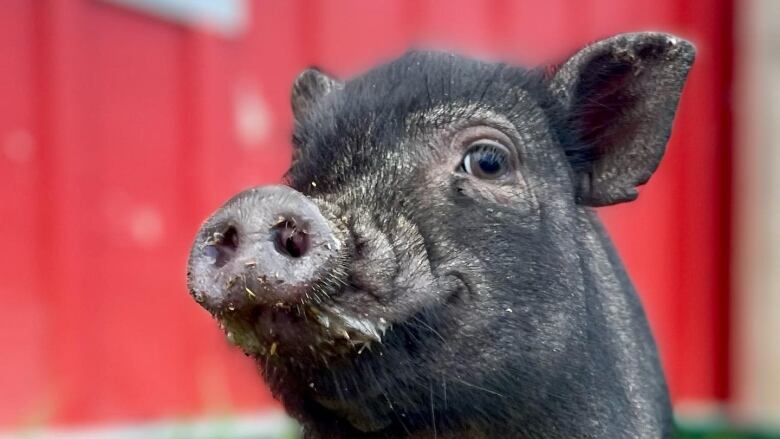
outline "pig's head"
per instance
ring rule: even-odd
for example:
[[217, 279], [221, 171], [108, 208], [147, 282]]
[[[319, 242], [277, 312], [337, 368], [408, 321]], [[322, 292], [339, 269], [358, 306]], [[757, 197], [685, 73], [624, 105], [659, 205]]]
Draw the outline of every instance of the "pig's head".
[[[238, 194], [206, 221], [195, 240], [189, 263], [189, 287], [194, 298], [218, 319], [231, 341], [257, 360], [268, 384], [290, 412], [318, 435], [388, 437], [414, 432], [488, 432], [500, 424], [528, 432], [579, 432], [570, 418], [587, 417], [594, 431], [606, 432], [608, 422], [663, 422], [636, 415], [636, 411], [666, 412], [667, 401], [653, 343], [633, 293], [618, 263], [604, 242], [589, 208], [632, 200], [659, 163], [669, 135], [679, 96], [695, 52], [689, 43], [666, 35], [646, 33], [617, 36], [588, 46], [556, 69], [530, 70], [439, 53], [413, 52], [344, 83], [315, 69], [304, 71], [294, 82], [292, 102], [295, 119], [294, 159], [283, 186], [258, 187]], [[643, 397], [643, 378], [651, 387]], [[569, 413], [567, 422], [554, 414]]]

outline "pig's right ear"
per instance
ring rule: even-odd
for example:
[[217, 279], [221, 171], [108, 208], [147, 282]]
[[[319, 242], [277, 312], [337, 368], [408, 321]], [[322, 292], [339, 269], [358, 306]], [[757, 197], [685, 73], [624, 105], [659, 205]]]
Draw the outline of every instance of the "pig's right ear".
[[295, 80], [292, 89], [291, 102], [294, 118], [298, 121], [304, 119], [307, 113], [326, 95], [335, 90], [343, 88], [343, 82], [329, 76], [317, 68], [312, 67], [301, 72]]
[[618, 35], [595, 43], [582, 49], [556, 70], [551, 80], [551, 90], [563, 107], [573, 136], [567, 154], [575, 173], [577, 201], [583, 205], [600, 206], [629, 201], [637, 197], [636, 187], [645, 183], [658, 166], [666, 147], [680, 95], [689, 70], [694, 60], [695, 50], [690, 43], [666, 34], [649, 32]]

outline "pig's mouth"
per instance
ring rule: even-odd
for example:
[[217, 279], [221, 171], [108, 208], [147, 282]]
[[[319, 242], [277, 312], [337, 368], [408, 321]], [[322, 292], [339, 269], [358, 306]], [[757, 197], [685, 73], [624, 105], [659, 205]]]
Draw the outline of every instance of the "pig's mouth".
[[[362, 355], [364, 351], [381, 346], [386, 337], [390, 336], [394, 324], [402, 323], [417, 311], [420, 296], [434, 297], [443, 301], [466, 288], [460, 277], [451, 273], [437, 278], [426, 268], [427, 279], [422, 281], [416, 271], [427, 265], [427, 258], [423, 253], [408, 261], [406, 255], [398, 257], [392, 246], [384, 248], [365, 242], [357, 246], [351, 245], [349, 257], [343, 257], [333, 272], [342, 274], [329, 276], [326, 281], [313, 284], [293, 300], [282, 300], [266, 293], [270, 284], [279, 282], [255, 271], [256, 266], [248, 266], [245, 274], [234, 279], [221, 294], [225, 296], [243, 296], [248, 300], [241, 306], [212, 308], [203, 304], [218, 319], [230, 342], [238, 346], [249, 355], [266, 359], [309, 361], [326, 364], [330, 360], [350, 354]], [[416, 275], [414, 281], [403, 278], [412, 274]], [[378, 254], [385, 254], [380, 260], [376, 259]], [[360, 238], [349, 241], [359, 242]]]
[[[323, 298], [315, 300], [311, 297], [295, 303], [278, 302], [274, 303], [259, 303], [243, 309], [228, 310], [215, 315], [230, 342], [238, 346], [249, 355], [260, 357], [296, 358], [300, 361], [311, 360], [323, 361], [352, 352], [362, 353], [364, 349], [371, 349], [372, 345], [381, 343], [390, 325], [387, 319], [356, 315]], [[356, 291], [352, 292], [338, 291], [330, 294], [363, 294]]]
[[[218, 316], [218, 320], [230, 343], [238, 347], [256, 361], [267, 383], [275, 393], [282, 394], [284, 389], [311, 395], [318, 403], [337, 413], [348, 412], [355, 408], [340, 399], [338, 391], [330, 387], [330, 377], [335, 369], [342, 377], [354, 368], [381, 367], [384, 358], [396, 358], [400, 349], [403, 356], [412, 355], [416, 352], [436, 351], [432, 344], [446, 343], [434, 322], [424, 319], [423, 315], [447, 315], [436, 311], [437, 304], [429, 304], [424, 309], [415, 307], [406, 315], [396, 315], [385, 318], [374, 314], [361, 314], [334, 301], [318, 303], [314, 300], [295, 304], [258, 304], [246, 310], [227, 311]], [[444, 299], [438, 306], [449, 306], [453, 297], [469, 294], [470, 289], [460, 276], [450, 273], [442, 276], [440, 291], [428, 290], [426, 294], [439, 296]], [[330, 297], [342, 298], [371, 296], [364, 292], [346, 287], [342, 290], [334, 291]], [[361, 398], [379, 397], [385, 390], [372, 385], [362, 388]], [[429, 331], [438, 335], [424, 340], [425, 347], [413, 347], [409, 343], [418, 343]]]

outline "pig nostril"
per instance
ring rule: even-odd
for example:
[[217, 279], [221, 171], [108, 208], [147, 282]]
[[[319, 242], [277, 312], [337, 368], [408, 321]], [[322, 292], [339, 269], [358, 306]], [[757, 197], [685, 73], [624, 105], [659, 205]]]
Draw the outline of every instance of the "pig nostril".
[[303, 256], [308, 252], [310, 244], [308, 234], [302, 230], [296, 227], [295, 223], [291, 221], [284, 221], [274, 227], [274, 241], [277, 251], [294, 258], [298, 258]]
[[234, 226], [230, 226], [222, 232], [214, 233], [206, 246], [204, 250], [206, 255], [214, 259], [214, 265], [218, 267], [224, 266], [235, 254], [239, 245], [238, 231]]

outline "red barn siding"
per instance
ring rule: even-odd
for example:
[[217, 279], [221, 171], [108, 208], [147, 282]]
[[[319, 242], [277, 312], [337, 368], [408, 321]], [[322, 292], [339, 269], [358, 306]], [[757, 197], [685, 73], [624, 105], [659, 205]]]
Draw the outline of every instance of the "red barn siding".
[[[251, 2], [248, 32], [231, 39], [188, 28], [96, 0], [40, 1], [8, 0], [0, 19], [0, 211], [4, 226], [4, 251], [0, 253], [0, 350], [0, 426], [12, 427], [36, 420], [65, 423], [136, 419], [228, 409], [245, 410], [274, 404], [248, 361], [225, 342], [209, 319], [187, 296], [183, 281], [187, 248], [200, 220], [231, 194], [247, 186], [277, 181], [289, 163], [289, 85], [299, 70], [312, 63], [341, 75], [351, 74], [416, 45], [446, 47], [469, 53], [534, 63], [560, 60], [584, 42], [618, 32], [651, 29], [669, 30], [693, 39], [701, 51], [684, 98], [667, 158], [636, 203], [601, 210], [648, 308], [676, 401], [721, 399], [728, 396], [728, 258], [730, 139], [728, 112], [731, 51], [730, 0], [677, 2], [671, 0], [518, 1], [267, 1]], [[235, 112], [244, 104], [270, 125], [247, 140], [236, 132]]]

